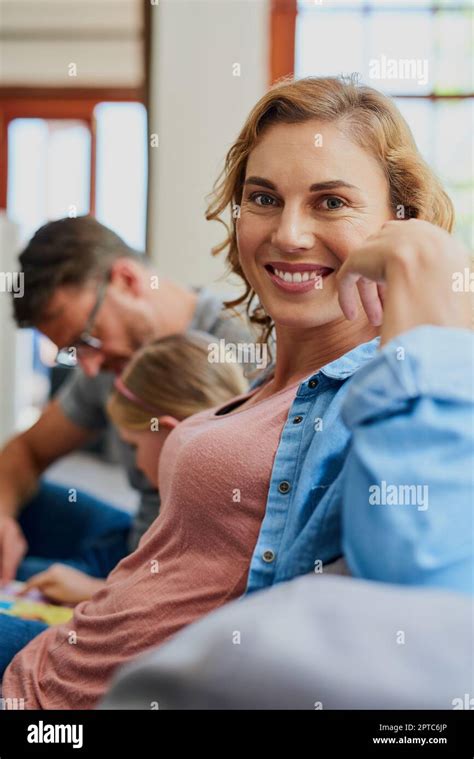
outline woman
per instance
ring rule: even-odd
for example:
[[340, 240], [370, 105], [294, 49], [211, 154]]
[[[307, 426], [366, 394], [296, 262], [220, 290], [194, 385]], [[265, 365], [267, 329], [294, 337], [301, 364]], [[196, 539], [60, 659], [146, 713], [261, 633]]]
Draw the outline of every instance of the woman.
[[[187, 624], [239, 595], [298, 575], [341, 556], [342, 471], [350, 437], [339, 413], [352, 375], [375, 356], [382, 313], [380, 284], [389, 281], [382, 342], [400, 333], [400, 317], [407, 329], [418, 323], [398, 286], [390, 296], [390, 284], [396, 260], [410, 285], [410, 256], [417, 275], [422, 261], [428, 261], [426, 277], [437, 276], [432, 270], [433, 255], [438, 255], [443, 273], [449, 260], [465, 260], [454, 240], [438, 226], [450, 231], [453, 220], [451, 203], [418, 153], [407, 126], [389, 99], [357, 83], [327, 78], [278, 84], [257, 103], [228, 155], [224, 175], [207, 218], [217, 218], [231, 202], [239, 208], [225, 244], [232, 269], [243, 277], [250, 305], [256, 292], [263, 308], [251, 315], [267, 328], [274, 322], [278, 353], [273, 375], [251, 392], [214, 411], [205, 411], [181, 423], [168, 438], [159, 465], [163, 510], [138, 547], [109, 576], [105, 589], [76, 607], [72, 624], [44, 631], [17, 656], [4, 674], [3, 696], [25, 698], [27, 708], [89, 708], [97, 703], [117, 666], [162, 641]], [[447, 305], [433, 323], [465, 326], [466, 310], [447, 288]], [[426, 221], [393, 221], [401, 209]], [[353, 296], [355, 280], [363, 307]]]

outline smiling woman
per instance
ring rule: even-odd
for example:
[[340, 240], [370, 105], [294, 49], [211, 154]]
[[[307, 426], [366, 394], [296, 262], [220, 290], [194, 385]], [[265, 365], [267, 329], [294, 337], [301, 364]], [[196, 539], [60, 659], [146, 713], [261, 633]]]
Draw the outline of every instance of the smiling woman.
[[[394, 583], [437, 585], [472, 593], [472, 548], [468, 526], [471, 512], [466, 484], [469, 430], [465, 373], [472, 336], [468, 331], [470, 308], [464, 295], [451, 290], [452, 273], [465, 267], [465, 252], [448, 233], [453, 220], [450, 201], [418, 153], [407, 126], [389, 99], [369, 88], [339, 79], [310, 79], [279, 84], [256, 104], [229, 154], [207, 218], [218, 219], [224, 210], [236, 204], [241, 208], [218, 251], [226, 249], [231, 267], [245, 282], [244, 301], [253, 319], [268, 330], [275, 323], [277, 360], [248, 393], [183, 420], [168, 436], [161, 452], [158, 474], [163, 509], [135, 550], [111, 572], [101, 592], [76, 607], [72, 623], [43, 632], [18, 654], [4, 674], [5, 697], [24, 697], [28, 708], [86, 708], [96, 705], [117, 667], [199, 618], [235, 598], [308, 573], [345, 555], [352, 574]], [[405, 486], [420, 481], [429, 487], [431, 509], [389, 512], [383, 509], [367, 517], [367, 472], [371, 478]], [[447, 498], [435, 479], [446, 457], [446, 428], [459, 430], [458, 467]], [[400, 483], [400, 450], [407, 450], [401, 471], [410, 468], [411, 483]], [[436, 441], [436, 454], [427, 459], [419, 440]], [[80, 646], [63, 646], [70, 629], [77, 631]], [[439, 354], [450, 355], [448, 376], [439, 371]], [[406, 362], [394, 359], [394, 348], [403, 349]], [[415, 218], [399, 220], [399, 207]], [[359, 447], [349, 460], [353, 434]], [[347, 461], [352, 460], [351, 478], [347, 479]], [[158, 559], [165, 572], [152, 570]], [[425, 562], [426, 551], [437, 560]], [[450, 505], [447, 523], [444, 500]]]

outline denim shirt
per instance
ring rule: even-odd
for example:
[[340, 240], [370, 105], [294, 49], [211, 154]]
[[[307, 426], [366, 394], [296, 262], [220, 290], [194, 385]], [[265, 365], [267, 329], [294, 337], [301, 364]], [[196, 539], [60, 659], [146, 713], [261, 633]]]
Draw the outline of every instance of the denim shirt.
[[[301, 382], [283, 428], [273, 467], [264, 518], [250, 566], [246, 593], [311, 572], [321, 572], [321, 565], [345, 555], [351, 574], [369, 579], [403, 584], [432, 585], [472, 593], [474, 571], [473, 544], [474, 402], [473, 398], [474, 334], [468, 330], [421, 326], [400, 335], [378, 351], [378, 339], [362, 344]], [[417, 489], [418, 495], [429, 494], [429, 509], [422, 498], [419, 504], [374, 505], [371, 496], [375, 484], [383, 494], [388, 484]]]
[[[321, 566], [342, 556], [341, 530], [342, 502], [342, 482], [341, 473], [348, 451], [350, 433], [342, 418], [341, 411], [351, 376], [375, 357], [379, 342], [377, 338], [358, 346], [305, 379], [299, 386], [282, 431], [273, 466], [264, 517], [250, 566], [246, 592], [251, 592], [311, 571], [320, 571]], [[252, 386], [262, 383], [268, 373]]]
[[353, 434], [344, 472], [343, 519], [343, 552], [352, 575], [375, 581], [440, 588], [472, 595], [474, 583], [474, 333], [466, 329], [420, 326], [396, 337], [381, 350], [371, 364], [361, 370], [352, 380], [342, 411], [344, 420]]

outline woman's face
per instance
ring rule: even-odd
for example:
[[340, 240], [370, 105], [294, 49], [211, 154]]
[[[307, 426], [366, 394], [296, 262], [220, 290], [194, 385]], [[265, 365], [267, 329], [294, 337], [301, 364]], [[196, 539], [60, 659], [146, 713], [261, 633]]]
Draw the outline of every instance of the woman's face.
[[381, 167], [371, 155], [351, 141], [333, 124], [311, 121], [294, 125], [283, 124], [269, 127], [249, 156], [239, 218], [237, 222], [237, 239], [241, 264], [246, 277], [277, 326], [308, 328], [324, 325], [344, 317], [338, 303], [335, 274], [346, 258], [361, 245], [365, 238], [379, 230], [383, 223], [394, 216], [389, 200], [389, 186]]

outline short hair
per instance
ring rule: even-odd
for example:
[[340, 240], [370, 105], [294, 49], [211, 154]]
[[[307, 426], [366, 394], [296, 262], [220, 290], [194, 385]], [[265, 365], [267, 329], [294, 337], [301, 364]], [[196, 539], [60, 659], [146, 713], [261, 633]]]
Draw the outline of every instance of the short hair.
[[24, 277], [24, 297], [13, 299], [13, 316], [19, 327], [35, 326], [41, 321], [48, 303], [58, 287], [65, 285], [78, 287], [106, 276], [115, 260], [122, 257], [135, 257], [139, 255], [137, 251], [131, 248], [121, 237], [89, 215], [70, 218], [69, 217], [49, 222], [38, 229], [20, 255], [19, 260]]

